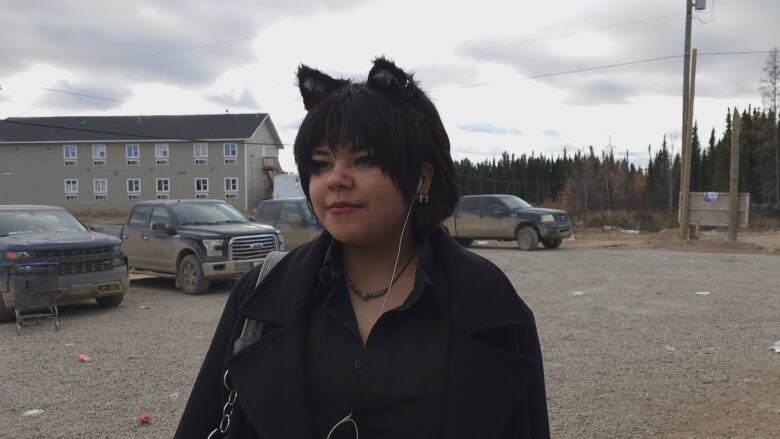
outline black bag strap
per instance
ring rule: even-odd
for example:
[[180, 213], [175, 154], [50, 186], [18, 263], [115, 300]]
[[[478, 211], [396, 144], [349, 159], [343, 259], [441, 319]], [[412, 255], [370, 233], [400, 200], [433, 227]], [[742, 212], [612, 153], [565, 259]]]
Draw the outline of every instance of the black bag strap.
[[[214, 439], [225, 436], [229, 429], [231, 418], [238, 395], [229, 382], [228, 370], [226, 370], [223, 376], [223, 384], [228, 392], [227, 400], [223, 407], [222, 413], [222, 417], [218, 426], [208, 435], [207, 439]], [[241, 334], [235, 341], [233, 347], [233, 353], [238, 352], [258, 339], [262, 332], [264, 322], [250, 319], [245, 319]], [[273, 251], [268, 254], [263, 262], [255, 286], [259, 286], [262, 281], [272, 269], [288, 252]]]

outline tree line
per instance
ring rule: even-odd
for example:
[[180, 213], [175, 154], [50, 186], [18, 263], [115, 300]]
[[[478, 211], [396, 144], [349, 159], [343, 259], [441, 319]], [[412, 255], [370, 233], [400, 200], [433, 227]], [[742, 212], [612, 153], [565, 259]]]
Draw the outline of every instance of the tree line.
[[[616, 157], [614, 148], [608, 147], [597, 153], [592, 146], [571, 154], [566, 150], [555, 158], [535, 153], [516, 156], [505, 152], [498, 158], [475, 163], [465, 158], [455, 163], [462, 194], [505, 193], [516, 195], [534, 204], [556, 203], [565, 198], [568, 204], [567, 208], [575, 212], [602, 210], [657, 210], [676, 211], [679, 197], [681, 160], [680, 151], [675, 148], [676, 140], [664, 136], [659, 148], [648, 147], [648, 165], [644, 168], [632, 165], [628, 152], [623, 157]], [[750, 193], [751, 204], [775, 203], [777, 199], [776, 144], [778, 129], [776, 111], [749, 108], [741, 112], [739, 191]], [[705, 145], [701, 141], [697, 124], [692, 131], [691, 192], [727, 192], [729, 188], [730, 154], [732, 130], [730, 110], [727, 110], [725, 131], [718, 137], [712, 128]]]

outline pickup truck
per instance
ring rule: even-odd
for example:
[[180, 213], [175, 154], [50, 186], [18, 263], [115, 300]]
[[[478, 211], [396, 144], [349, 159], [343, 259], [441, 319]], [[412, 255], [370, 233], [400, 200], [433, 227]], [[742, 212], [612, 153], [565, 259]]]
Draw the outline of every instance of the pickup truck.
[[262, 201], [255, 211], [254, 221], [263, 224], [275, 227], [281, 231], [285, 239], [285, 248], [289, 251], [317, 237], [323, 229], [312, 212], [306, 198], [301, 197], [287, 198], [270, 199]]
[[513, 195], [491, 194], [489, 195], [478, 195], [464, 196], [459, 199], [453, 216], [446, 219], [443, 225], [450, 235], [464, 246], [468, 246], [476, 239], [493, 239], [503, 241], [516, 240], [519, 248], [526, 250], [534, 250], [540, 241], [546, 248], [559, 248], [563, 239], [571, 236], [571, 224], [566, 211], [534, 207], [522, 199]]
[[132, 208], [120, 233], [123, 248], [127, 254], [131, 273], [138, 273], [175, 279], [175, 284], [188, 294], [200, 294], [208, 291], [212, 280], [230, 280], [238, 278], [255, 266], [262, 263], [266, 255], [273, 250], [284, 250], [284, 241], [281, 232], [272, 227], [251, 222], [240, 212], [224, 200], [159, 200], [138, 202]]
[[14, 309], [16, 284], [12, 268], [20, 264], [35, 262], [54, 262], [58, 264], [56, 304], [61, 305], [94, 298], [98, 305], [104, 307], [114, 307], [120, 305], [129, 286], [127, 260], [120, 246], [121, 242], [118, 238], [91, 231], [62, 207], [34, 205], [0, 205], [0, 322], [5, 323], [15, 319]]

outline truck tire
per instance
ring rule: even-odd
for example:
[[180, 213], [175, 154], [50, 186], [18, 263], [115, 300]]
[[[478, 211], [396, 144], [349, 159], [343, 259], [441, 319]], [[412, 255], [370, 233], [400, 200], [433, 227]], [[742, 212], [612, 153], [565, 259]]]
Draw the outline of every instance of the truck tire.
[[457, 242], [464, 247], [468, 247], [472, 244], [474, 240], [473, 239], [463, 238], [455, 238], [456, 242]]
[[124, 298], [124, 294], [115, 295], [95, 298], [96, 301], [99, 307], [115, 307], [121, 304]]
[[186, 255], [181, 261], [178, 268], [178, 279], [180, 287], [186, 294], [197, 295], [204, 293], [210, 288], [210, 281], [204, 277], [201, 265], [195, 255]]
[[13, 309], [7, 310], [1, 296], [0, 297], [0, 323], [8, 323], [15, 320], [15, 314]]
[[529, 251], [533, 250], [537, 247], [539, 240], [538, 234], [532, 227], [528, 226], [523, 226], [518, 229], [516, 236], [517, 244], [520, 249]]
[[545, 248], [552, 249], [558, 248], [561, 244], [562, 243], [562, 239], [558, 238], [553, 240], [545, 241], [542, 242]]

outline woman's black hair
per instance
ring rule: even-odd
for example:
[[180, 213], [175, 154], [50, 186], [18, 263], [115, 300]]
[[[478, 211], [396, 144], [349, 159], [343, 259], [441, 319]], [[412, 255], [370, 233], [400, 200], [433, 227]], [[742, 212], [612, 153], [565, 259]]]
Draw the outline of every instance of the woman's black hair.
[[416, 205], [412, 212], [414, 228], [418, 232], [428, 231], [452, 214], [459, 195], [457, 180], [450, 152], [450, 142], [437, 110], [413, 78], [384, 57], [376, 58], [365, 83], [354, 83], [348, 80], [334, 79], [317, 70], [301, 65], [298, 70], [298, 82], [308, 114], [301, 123], [294, 145], [294, 153], [304, 193], [310, 202], [309, 181], [313, 170], [312, 153], [315, 148], [325, 145], [333, 150], [346, 147], [352, 149], [369, 151], [383, 171], [389, 175], [399, 187], [407, 203], [414, 197], [421, 177], [420, 170], [423, 162], [429, 162], [434, 170], [429, 192], [429, 203]]

